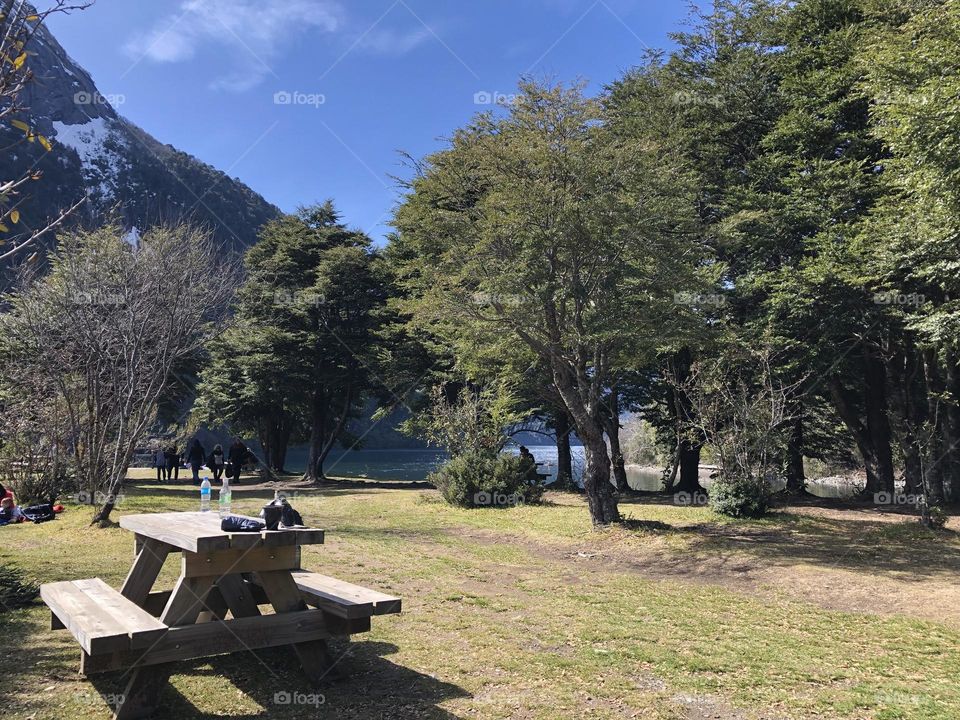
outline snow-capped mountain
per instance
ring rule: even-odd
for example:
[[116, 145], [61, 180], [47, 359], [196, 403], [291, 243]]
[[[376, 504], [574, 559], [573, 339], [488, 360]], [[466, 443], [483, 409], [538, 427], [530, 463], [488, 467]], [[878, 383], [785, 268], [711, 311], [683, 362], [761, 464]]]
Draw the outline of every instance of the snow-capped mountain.
[[129, 230], [143, 229], [153, 224], [187, 219], [211, 230], [227, 248], [242, 249], [255, 241], [258, 228], [281, 212], [246, 185], [170, 145], [164, 145], [116, 112], [109, 99], [101, 94], [89, 74], [70, 58], [47, 28], [42, 28], [28, 45], [29, 57], [27, 63], [35, 78], [23, 96], [23, 105], [28, 108], [28, 121], [36, 132], [52, 140], [52, 150], [46, 153], [40, 143], [13, 142], [17, 137], [12, 129], [0, 129], [0, 147], [7, 148], [0, 155], [0, 177], [16, 177], [26, 169], [42, 170], [42, 178], [28, 187], [29, 201], [23, 206], [22, 217], [36, 227], [85, 195], [88, 199], [75, 219], [87, 223], [112, 218]]

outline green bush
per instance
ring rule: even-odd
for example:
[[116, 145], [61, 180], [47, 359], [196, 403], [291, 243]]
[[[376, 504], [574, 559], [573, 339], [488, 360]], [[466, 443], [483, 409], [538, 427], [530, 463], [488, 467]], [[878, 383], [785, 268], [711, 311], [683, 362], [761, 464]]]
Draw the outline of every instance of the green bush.
[[768, 485], [763, 479], [749, 478], [725, 478], [721, 476], [714, 482], [709, 491], [709, 498], [711, 509], [721, 514], [737, 518], [761, 518], [769, 511], [770, 494]]
[[540, 502], [544, 488], [534, 466], [515, 455], [473, 451], [460, 454], [454, 457], [441, 468], [429, 476], [429, 480], [437, 487], [446, 501], [452, 504], [467, 507], [503, 507], [521, 504], [535, 504]]

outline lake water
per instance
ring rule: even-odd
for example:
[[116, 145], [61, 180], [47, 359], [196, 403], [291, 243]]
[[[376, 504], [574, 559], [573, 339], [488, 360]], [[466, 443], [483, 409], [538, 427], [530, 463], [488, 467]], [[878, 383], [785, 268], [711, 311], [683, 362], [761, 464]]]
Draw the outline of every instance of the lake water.
[[[445, 452], [427, 450], [384, 449], [380, 450], [333, 450], [324, 465], [325, 474], [332, 476], [354, 477], [378, 480], [426, 480], [428, 474], [443, 464], [448, 457]], [[529, 448], [545, 474], [549, 474], [548, 483], [556, 479], [557, 465], [557, 451], [555, 446], [531, 446]], [[305, 470], [307, 457], [307, 448], [303, 446], [289, 448], [287, 459], [287, 470], [291, 472], [301, 472]], [[574, 477], [579, 481], [582, 477], [584, 464], [583, 447], [572, 447]], [[519, 448], [508, 448], [509, 452], [519, 453]]]
[[[445, 462], [447, 455], [440, 451], [424, 450], [384, 449], [380, 450], [337, 450], [330, 453], [324, 468], [327, 475], [382, 480], [421, 481]], [[653, 471], [634, 465], [627, 465], [628, 484], [635, 490], [656, 491], [662, 489], [662, 474], [658, 471]], [[851, 497], [859, 489], [854, 486], [834, 481], [810, 480], [807, 489], [816, 496], [827, 498], [840, 498]], [[540, 466], [541, 472], [548, 475], [547, 483], [552, 483], [556, 478], [557, 466], [557, 451], [554, 445], [528, 446]], [[286, 468], [292, 472], [301, 472], [306, 468], [307, 448], [302, 446], [289, 448]], [[582, 445], [571, 447], [574, 477], [578, 484], [582, 479], [585, 462]], [[712, 483], [702, 470], [701, 483], [707, 490]], [[517, 453], [519, 448], [507, 448], [512, 452]], [[782, 490], [782, 485], [773, 489]]]

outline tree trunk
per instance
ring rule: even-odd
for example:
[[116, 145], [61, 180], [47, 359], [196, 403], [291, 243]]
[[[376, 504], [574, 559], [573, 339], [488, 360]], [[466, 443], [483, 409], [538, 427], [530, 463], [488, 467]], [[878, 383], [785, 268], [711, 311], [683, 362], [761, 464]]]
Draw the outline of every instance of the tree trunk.
[[289, 443], [290, 434], [290, 430], [286, 421], [276, 423], [270, 430], [269, 437], [270, 446], [269, 453], [265, 459], [267, 465], [272, 470], [278, 473], [284, 473], [285, 460]]
[[838, 376], [832, 375], [828, 380], [832, 400], [835, 408], [846, 426], [851, 433], [863, 460], [867, 479], [865, 493], [879, 493], [880, 483], [878, 466], [869, 435], [865, 426], [861, 421], [853, 401], [853, 394], [844, 386]]
[[806, 494], [806, 484], [803, 460], [803, 448], [804, 442], [802, 409], [799, 402], [795, 400], [791, 403], [793, 414], [787, 448], [786, 481], [786, 491], [792, 495]]
[[110, 501], [105, 503], [95, 515], [90, 525], [97, 525], [102, 528], [108, 527], [110, 523], [110, 516], [115, 506], [114, 502]]
[[947, 456], [944, 469], [944, 475], [948, 486], [945, 490], [946, 499], [950, 502], [960, 501], [960, 403], [960, 369], [957, 365], [958, 359], [955, 352], [948, 349], [945, 357], [946, 391], [946, 404], [944, 441], [947, 446]]
[[672, 457], [670, 465], [664, 469], [663, 478], [663, 484], [664, 492], [669, 494], [675, 492], [677, 478], [681, 462], [682, 446], [682, 441], [679, 441]]
[[596, 527], [618, 522], [620, 518], [614, 493], [615, 489], [611, 482], [611, 468], [606, 443], [603, 438], [603, 429], [598, 421], [593, 428], [577, 428], [584, 445], [586, 464], [584, 475], [584, 488], [593, 523]]
[[923, 484], [921, 454], [918, 433], [925, 422], [926, 408], [926, 392], [923, 380], [922, 366], [916, 348], [909, 339], [905, 339], [902, 349], [897, 352], [888, 364], [888, 384], [891, 389], [890, 398], [891, 413], [903, 460], [904, 493], [910, 495], [916, 495], [922, 492]]
[[556, 434], [557, 456], [558, 460], [555, 487], [562, 489], [569, 489], [574, 485], [573, 476], [572, 455], [570, 441], [571, 426], [569, 417], [565, 409], [558, 409], [554, 411], [553, 426]]
[[924, 484], [929, 504], [934, 505], [942, 503], [945, 499], [944, 476], [942, 466], [944, 456], [943, 452], [941, 424], [943, 420], [944, 410], [942, 401], [945, 385], [940, 371], [937, 350], [928, 349], [923, 352], [928, 402], [927, 414], [930, 431], [925, 433], [927, 441], [923, 459], [924, 469]]
[[694, 494], [706, 492], [699, 482], [699, 467], [702, 445], [693, 443], [686, 436], [680, 440], [679, 451], [679, 482], [672, 488], [674, 492], [683, 492]]
[[311, 427], [308, 450], [308, 456], [305, 474], [305, 479], [314, 482], [318, 482], [325, 479], [322, 466], [325, 441], [326, 412], [327, 408], [326, 395], [322, 389], [314, 390], [311, 406]]
[[[584, 487], [593, 526], [603, 526], [619, 522], [621, 518], [618, 510], [615, 489], [610, 481], [610, 462], [604, 437], [604, 426], [600, 416], [599, 397], [595, 397], [596, 405], [591, 406], [581, 395], [581, 390], [575, 386], [575, 381], [570, 368], [558, 362], [553, 367], [554, 382], [574, 422], [576, 431], [584, 445], [585, 458]], [[597, 394], [595, 387], [590, 394]]]
[[610, 454], [615, 482], [615, 486], [618, 492], [626, 492], [630, 490], [626, 475], [625, 466], [620, 443], [619, 403], [617, 391], [615, 386], [609, 398], [604, 419], [604, 423], [610, 449]]
[[865, 402], [867, 427], [877, 465], [877, 477], [879, 488], [873, 492], [884, 492], [892, 494], [894, 490], [894, 472], [892, 448], [892, 433], [889, 421], [886, 382], [887, 375], [884, 360], [874, 352], [865, 348], [864, 357]]

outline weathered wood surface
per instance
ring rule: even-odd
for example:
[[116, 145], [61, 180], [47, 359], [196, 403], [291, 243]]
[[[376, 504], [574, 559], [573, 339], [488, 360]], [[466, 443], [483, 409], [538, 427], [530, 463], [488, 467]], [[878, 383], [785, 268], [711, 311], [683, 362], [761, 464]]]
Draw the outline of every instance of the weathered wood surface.
[[41, 586], [41, 597], [64, 627], [69, 630], [86, 653], [93, 655], [147, 646], [166, 630], [166, 626], [159, 620], [127, 599], [98, 579], [46, 583]]
[[[304, 611], [307, 607], [289, 571], [271, 571], [256, 573], [257, 581], [264, 589], [275, 611], [279, 615]], [[324, 677], [334, 666], [325, 640], [304, 638], [293, 645], [305, 675], [312, 686], [317, 687]]]
[[400, 598], [321, 574], [299, 570], [291, 573], [302, 595], [309, 604], [327, 609], [331, 612], [348, 618], [396, 613], [401, 612], [402, 602]]
[[182, 573], [185, 577], [218, 576], [249, 572], [277, 570], [292, 570], [300, 565], [300, 548], [295, 545], [222, 550], [208, 553], [195, 553], [183, 551]]
[[331, 634], [326, 621], [326, 615], [322, 610], [308, 609], [302, 611], [207, 622], [171, 628], [153, 645], [145, 650], [121, 652], [84, 658], [84, 674], [91, 675], [134, 667], [149, 672], [152, 666], [230, 653], [274, 647], [328, 638]]
[[120, 591], [123, 596], [139, 606], [143, 605], [161, 570], [165, 561], [173, 547], [167, 543], [138, 535], [141, 541], [137, 544], [139, 549], [132, 566]]
[[189, 552], [209, 552], [228, 549], [248, 549], [259, 547], [297, 546], [312, 544], [322, 544], [324, 540], [324, 530], [312, 528], [295, 528], [247, 533], [227, 533], [220, 529], [221, 521], [217, 513], [184, 512], [126, 515], [120, 518], [120, 526], [146, 538], [151, 538]]

